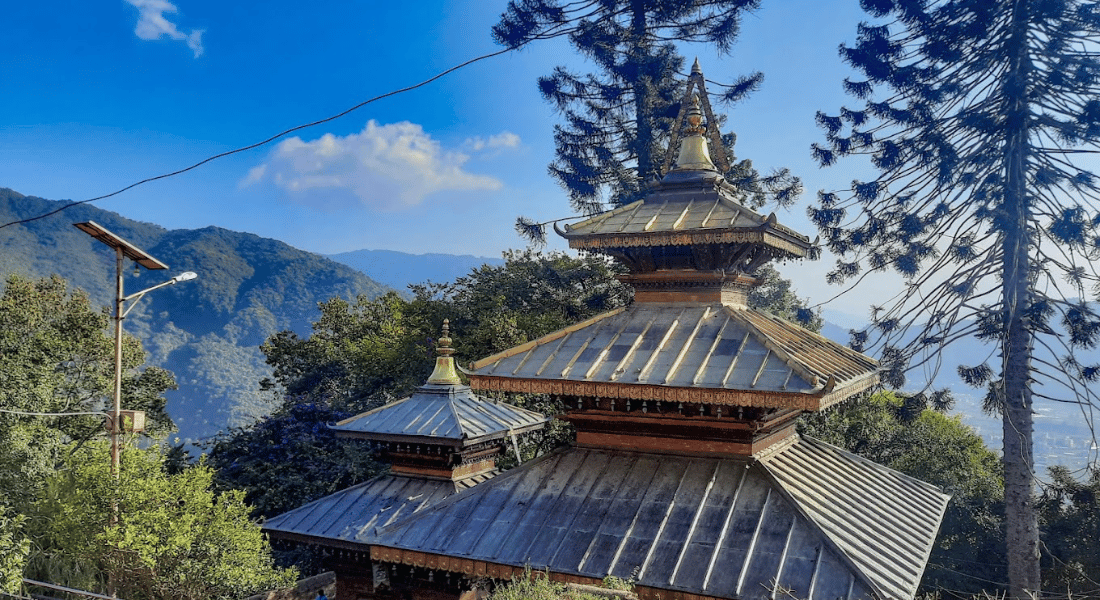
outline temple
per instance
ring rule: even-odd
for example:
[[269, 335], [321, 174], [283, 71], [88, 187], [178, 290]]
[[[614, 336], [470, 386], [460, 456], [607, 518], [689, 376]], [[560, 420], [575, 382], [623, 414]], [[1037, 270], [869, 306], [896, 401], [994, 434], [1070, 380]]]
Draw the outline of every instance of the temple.
[[[748, 292], [760, 282], [755, 271], [771, 260], [805, 257], [813, 248], [809, 239], [740, 203], [741, 192], [726, 181], [711, 155], [724, 156], [697, 62], [688, 81], [673, 144], [680, 142], [676, 159], [642, 199], [559, 230], [572, 248], [609, 255], [628, 269], [622, 280], [635, 288], [634, 303], [473, 363], [466, 374], [473, 390], [550, 394], [565, 401], [565, 419], [576, 427], [575, 443], [396, 518], [379, 519], [363, 540], [373, 572], [373, 594], [418, 598], [457, 598], [481, 579], [506, 580], [528, 568], [562, 581], [597, 584], [609, 575], [632, 581], [640, 598], [656, 600], [747, 599], [788, 597], [808, 600], [907, 599], [915, 595], [949, 498], [939, 489], [795, 432], [799, 414], [826, 409], [878, 384], [877, 362], [794, 324], [746, 305]], [[338, 425], [351, 436], [361, 421], [377, 440], [383, 427], [369, 413]], [[424, 462], [414, 474], [443, 477], [447, 467]], [[390, 426], [411, 427], [423, 411], [411, 410]], [[347, 519], [329, 500], [331, 521]], [[394, 474], [414, 472], [395, 464]]]

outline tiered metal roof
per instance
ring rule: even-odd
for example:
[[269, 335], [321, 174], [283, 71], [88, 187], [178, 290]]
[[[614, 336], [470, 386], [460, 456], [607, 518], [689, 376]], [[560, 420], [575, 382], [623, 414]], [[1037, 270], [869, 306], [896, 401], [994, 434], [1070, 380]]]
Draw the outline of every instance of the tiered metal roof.
[[734, 201], [735, 194], [730, 185], [721, 180], [701, 189], [697, 184], [688, 186], [663, 183], [644, 199], [566, 227], [560, 234], [568, 240], [571, 247], [581, 249], [622, 247], [733, 243], [758, 243], [782, 250], [791, 256], [804, 257], [809, 244], [808, 238], [776, 222], [774, 215], [765, 217]]
[[480, 389], [622, 398], [705, 402], [758, 407], [820, 409], [877, 383], [876, 361], [777, 317], [749, 309], [716, 304], [647, 302], [610, 312], [473, 363], [470, 384]]
[[394, 523], [442, 500], [449, 496], [492, 478], [496, 470], [461, 481], [428, 479], [396, 475], [384, 475], [322, 498], [270, 519], [263, 524], [263, 531], [283, 539], [323, 544], [329, 546], [337, 545], [365, 550], [375, 529]]
[[[761, 460], [679, 456], [577, 448], [557, 452], [448, 499], [423, 512], [375, 532], [370, 554], [383, 561], [427, 565], [466, 562], [516, 566], [594, 579], [610, 575], [635, 579], [640, 592], [651, 589], [665, 598], [685, 598], [694, 595], [745, 599], [774, 597], [771, 590], [783, 588], [804, 599], [909, 598], [915, 593], [948, 498], [937, 489], [812, 439], [801, 439]], [[450, 563], [432, 556], [452, 557]]]
[[495, 402], [477, 397], [468, 386], [427, 384], [409, 397], [342, 421], [331, 427], [340, 435], [350, 437], [363, 437], [375, 440], [443, 444], [459, 446], [483, 442], [530, 431], [542, 427], [549, 419], [544, 415], [508, 404]]

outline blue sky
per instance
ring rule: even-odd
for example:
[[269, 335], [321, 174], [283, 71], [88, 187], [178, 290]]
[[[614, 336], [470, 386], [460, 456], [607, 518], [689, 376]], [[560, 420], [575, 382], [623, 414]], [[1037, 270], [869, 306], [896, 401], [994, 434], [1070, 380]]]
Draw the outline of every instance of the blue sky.
[[[505, 6], [504, 0], [392, 2], [338, 0], [238, 2], [202, 0], [61, 0], [53, 2], [9, 2], [0, 10], [8, 24], [0, 76], [0, 186], [44, 198], [79, 200], [104, 194], [144, 178], [182, 168], [214, 154], [250, 144], [285, 129], [335, 114], [368, 98], [421, 81], [460, 62], [497, 50], [488, 32]], [[551, 42], [477, 63], [425, 87], [374, 103], [338, 120], [294, 134], [283, 141], [214, 162], [181, 176], [148, 184], [95, 204], [131, 218], [174, 228], [223, 227], [276, 238], [308, 251], [331, 253], [367, 248], [498, 256], [505, 249], [524, 246], [511, 227], [517, 214], [543, 220], [570, 215], [567, 200], [545, 171], [553, 153], [552, 128], [558, 116], [539, 96], [534, 81], [560, 63], [586, 68], [563, 42]], [[840, 82], [850, 73], [835, 53], [840, 42], [852, 42], [861, 16], [857, 0], [766, 0], [762, 9], [744, 19], [742, 37], [727, 56], [708, 48], [682, 47], [683, 55], [699, 58], [709, 80], [727, 81], [756, 69], [765, 72], [764, 86], [744, 103], [716, 109], [729, 115], [728, 128], [738, 134], [737, 154], [762, 171], [786, 166], [803, 179], [807, 191], [798, 207], [778, 213], [780, 220], [813, 237], [804, 209], [818, 189], [843, 189], [856, 176], [854, 163], [821, 171], [810, 158], [809, 145], [823, 137], [814, 124], [814, 111], [835, 112], [845, 101]], [[823, 283], [827, 263], [782, 266], [802, 294], [819, 301], [836, 292]]]

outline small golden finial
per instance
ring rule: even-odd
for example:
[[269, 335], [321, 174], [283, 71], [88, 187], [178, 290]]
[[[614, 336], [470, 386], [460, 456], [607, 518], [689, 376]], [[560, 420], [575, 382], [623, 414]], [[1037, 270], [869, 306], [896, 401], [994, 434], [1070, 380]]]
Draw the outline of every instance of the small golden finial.
[[449, 336], [449, 320], [444, 318], [442, 329], [442, 336], [437, 341], [437, 351], [440, 356], [448, 357], [454, 354], [454, 349], [450, 347], [452, 340]]
[[449, 336], [449, 320], [445, 319], [443, 323], [441, 337], [437, 339], [437, 354], [436, 363], [433, 371], [427, 382], [428, 384], [451, 385], [461, 385], [462, 381], [457, 372], [452, 355], [456, 352], [451, 347], [452, 340]]
[[700, 106], [698, 95], [692, 95], [691, 104], [686, 115], [686, 119], [688, 126], [684, 132], [688, 135], [703, 135], [705, 132], [705, 127], [702, 126], [703, 115]]

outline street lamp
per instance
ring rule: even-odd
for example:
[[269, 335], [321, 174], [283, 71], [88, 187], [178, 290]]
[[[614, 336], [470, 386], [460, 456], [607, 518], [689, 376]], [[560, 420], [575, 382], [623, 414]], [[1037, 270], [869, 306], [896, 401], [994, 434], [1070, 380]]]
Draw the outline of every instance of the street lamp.
[[[114, 319], [115, 323], [115, 363], [113, 405], [108, 424], [111, 442], [111, 473], [117, 482], [120, 476], [120, 435], [122, 427], [122, 417], [121, 404], [123, 320], [141, 297], [151, 291], [180, 282], [194, 279], [198, 276], [193, 272], [185, 272], [159, 284], [129, 295], [124, 295], [123, 276], [123, 262], [125, 257], [150, 270], [166, 270], [168, 266], [93, 221], [75, 224], [76, 227], [114, 249], [116, 254], [116, 293]], [[117, 524], [117, 500], [112, 511], [111, 525]], [[128, 308], [125, 303], [132, 301]]]

